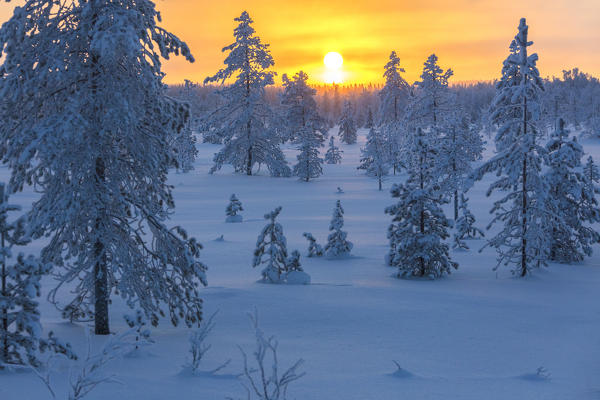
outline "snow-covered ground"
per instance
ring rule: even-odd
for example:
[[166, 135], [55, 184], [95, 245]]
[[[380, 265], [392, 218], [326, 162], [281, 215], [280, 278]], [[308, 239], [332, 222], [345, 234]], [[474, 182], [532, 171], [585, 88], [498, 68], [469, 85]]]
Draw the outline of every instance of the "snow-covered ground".
[[[600, 246], [595, 246], [595, 255], [579, 265], [554, 264], [524, 279], [512, 277], [507, 267], [494, 272], [495, 252], [491, 249], [477, 251], [485, 242], [472, 240], [470, 252], [451, 252], [460, 265], [458, 272], [437, 281], [397, 280], [383, 261], [387, 248], [386, 231], [390, 218], [382, 212], [392, 202], [388, 188], [403, 177], [389, 177], [380, 193], [376, 181], [356, 169], [366, 131], [361, 129], [358, 145], [342, 145], [344, 156], [342, 165], [325, 165], [323, 176], [306, 184], [293, 178], [235, 175], [227, 168], [212, 176], [207, 173], [217, 146], [201, 144], [195, 170], [187, 174], [171, 174], [170, 181], [175, 187], [176, 211], [171, 222], [182, 225], [205, 246], [201, 260], [208, 265], [209, 287], [202, 289], [206, 316], [219, 309], [204, 368], [210, 370], [229, 358], [233, 362], [217, 376], [184, 376], [179, 373], [187, 357], [189, 332], [185, 327], [173, 328], [165, 321], [153, 333], [156, 344], [110, 365], [110, 369], [123, 384], [106, 384], [90, 394], [89, 399], [168, 400], [247, 398], [235, 375], [241, 371], [240, 344], [250, 355], [255, 340], [247, 314], [257, 308], [262, 329], [278, 338], [281, 368], [303, 357], [306, 376], [290, 386], [288, 398], [305, 400], [436, 399], [600, 399]], [[281, 204], [283, 208], [279, 220], [287, 237], [289, 250], [298, 249], [306, 255], [307, 242], [301, 233], [310, 231], [323, 245], [334, 204], [339, 198], [345, 210], [345, 229], [354, 245], [352, 258], [341, 260], [302, 257], [302, 267], [313, 277], [311, 286], [271, 285], [256, 283], [260, 271], [250, 266], [257, 235], [265, 223], [263, 215]], [[30, 372], [0, 372], [0, 400], [36, 400], [51, 398], [41, 382]], [[84, 324], [72, 325], [61, 321], [59, 314], [43, 300], [43, 324], [82, 351], [85, 343]], [[491, 199], [485, 197], [489, 176], [469, 192], [470, 206], [482, 229], [490, 220]], [[243, 224], [226, 224], [224, 210], [232, 192], [244, 203]], [[127, 309], [116, 300], [111, 309], [112, 327], [116, 332], [126, 330], [122, 315]], [[66, 387], [65, 368], [52, 375], [61, 399]], [[600, 161], [600, 145], [584, 140], [584, 149]], [[26, 207], [35, 195], [27, 193], [12, 198]], [[540, 366], [551, 374], [548, 380], [535, 374]], [[405, 374], [395, 374], [394, 359], [403, 367]], [[295, 150], [285, 150], [290, 163], [295, 161]], [[95, 336], [92, 340], [96, 347], [107, 339]], [[344, 194], [335, 193], [338, 186], [344, 190]], [[0, 179], [8, 175], [2, 168]]]

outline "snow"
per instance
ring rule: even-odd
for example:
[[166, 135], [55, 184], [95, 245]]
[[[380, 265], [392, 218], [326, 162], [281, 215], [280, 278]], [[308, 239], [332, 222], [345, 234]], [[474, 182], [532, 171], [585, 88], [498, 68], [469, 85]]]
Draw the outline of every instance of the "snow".
[[[217, 145], [198, 144], [199, 156], [192, 171], [186, 174], [171, 173], [169, 183], [174, 185], [176, 209], [171, 223], [180, 224], [204, 246], [200, 259], [208, 265], [208, 287], [201, 290], [206, 318], [219, 309], [214, 329], [205, 342], [213, 346], [202, 361], [207, 371], [231, 358], [233, 362], [215, 375], [188, 376], [180, 373], [188, 355], [190, 328], [173, 328], [166, 319], [151, 333], [155, 344], [140, 349], [138, 355], [111, 362], [110, 370], [122, 384], [104, 384], [89, 395], [88, 400], [115, 399], [141, 400], [245, 398], [245, 392], [235, 376], [242, 371], [242, 358], [237, 344], [250, 354], [256, 337], [246, 314], [259, 310], [261, 330], [279, 340], [278, 356], [283, 369], [302, 357], [305, 361], [300, 370], [308, 373], [289, 387], [288, 398], [305, 400], [426, 399], [545, 399], [597, 399], [600, 392], [600, 289], [600, 246], [594, 245], [594, 256], [577, 265], [552, 264], [525, 278], [514, 278], [507, 267], [492, 272], [497, 260], [494, 248], [477, 251], [486, 241], [467, 241], [472, 251], [451, 251], [451, 257], [461, 266], [449, 276], [436, 280], [402, 280], [392, 277], [398, 271], [383, 264], [388, 247], [386, 233], [391, 218], [382, 211], [394, 202], [388, 191], [392, 184], [402, 182], [406, 176], [387, 176], [383, 191], [378, 191], [377, 182], [356, 169], [368, 130], [360, 129], [357, 145], [340, 145], [345, 157], [339, 165], [323, 165], [324, 175], [308, 183], [292, 178], [271, 178], [264, 167], [257, 176], [234, 174], [229, 166], [212, 175], [208, 174]], [[263, 215], [280, 205], [284, 208], [278, 219], [286, 235], [288, 251], [300, 250], [302, 269], [313, 278], [310, 285], [269, 285], [257, 283], [259, 272], [251, 267], [256, 238], [265, 224]], [[307, 242], [301, 233], [310, 231], [321, 245], [325, 243], [333, 205], [338, 198], [344, 206], [344, 229], [354, 244], [351, 258], [332, 260], [322, 257], [306, 257]], [[50, 398], [42, 382], [31, 373], [0, 372], [0, 400], [37, 400]], [[85, 325], [65, 323], [43, 296], [41, 300], [42, 324], [85, 356]], [[485, 198], [485, 192], [494, 176], [487, 176], [469, 192], [470, 206], [479, 227], [485, 227], [491, 218], [488, 212], [495, 197]], [[222, 211], [233, 190], [244, 203], [244, 223], [225, 224]], [[115, 295], [111, 310], [111, 328], [120, 333], [128, 329], [121, 315], [130, 311]], [[63, 363], [52, 377], [60, 397], [66, 390], [66, 367]], [[581, 142], [585, 151], [600, 160], [600, 142], [588, 140]], [[36, 195], [30, 190], [10, 198], [27, 208]], [[294, 161], [297, 152], [291, 145], [283, 147], [288, 162]], [[107, 337], [92, 337], [95, 351], [101, 348]], [[38, 241], [27, 248], [37, 253], [42, 243]], [[45, 280], [44, 293], [52, 287], [53, 281]], [[6, 180], [7, 170], [0, 169], [0, 180]], [[492, 154], [489, 147], [484, 153], [485, 160]], [[226, 240], [214, 241], [222, 235]]]

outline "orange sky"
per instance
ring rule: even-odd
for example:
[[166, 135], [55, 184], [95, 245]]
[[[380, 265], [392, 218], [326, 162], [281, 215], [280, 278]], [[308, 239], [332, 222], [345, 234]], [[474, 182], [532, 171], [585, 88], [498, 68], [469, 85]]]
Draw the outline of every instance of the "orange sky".
[[[277, 73], [293, 73], [301, 69], [307, 72], [313, 82], [322, 82], [324, 74], [323, 57], [328, 51], [338, 51], [344, 58], [344, 74], [346, 82], [381, 82], [382, 69], [391, 50], [396, 50], [407, 72], [405, 76], [411, 82], [419, 77], [424, 59], [435, 51], [443, 68], [451, 67], [455, 73], [453, 81], [488, 80], [498, 77], [502, 60], [506, 57], [508, 45], [515, 34], [520, 16], [526, 16], [530, 29], [530, 37], [535, 43], [533, 48], [540, 56], [539, 66], [542, 76], [559, 75], [563, 69], [577, 67], [586, 72], [600, 76], [600, 0], [421, 0], [378, 0], [280, 1], [258, 0], [249, 1], [233, 0], [210, 1], [196, 0], [159, 0], [157, 4], [166, 27], [188, 43], [196, 59], [192, 65], [179, 58], [165, 62], [166, 83], [177, 83], [186, 78], [197, 82], [220, 69], [224, 56], [220, 49], [232, 42], [233, 21], [245, 8], [255, 21], [255, 28], [265, 43], [270, 43]], [[15, 3], [0, 4], [0, 20], [6, 21]]]

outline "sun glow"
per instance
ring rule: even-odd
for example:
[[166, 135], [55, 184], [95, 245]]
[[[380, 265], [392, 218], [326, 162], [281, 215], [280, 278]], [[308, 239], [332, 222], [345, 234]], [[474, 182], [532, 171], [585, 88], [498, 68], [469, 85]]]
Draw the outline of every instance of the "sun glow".
[[335, 52], [328, 52], [325, 56], [323, 61], [326, 68], [324, 76], [324, 81], [327, 83], [341, 83], [343, 79], [343, 75], [341, 70], [343, 63], [343, 58], [339, 53]]

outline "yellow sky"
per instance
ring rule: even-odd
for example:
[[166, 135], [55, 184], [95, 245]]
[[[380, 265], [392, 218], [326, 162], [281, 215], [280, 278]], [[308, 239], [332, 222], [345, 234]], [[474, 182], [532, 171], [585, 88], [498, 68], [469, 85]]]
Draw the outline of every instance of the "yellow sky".
[[[162, 14], [165, 27], [187, 42], [197, 61], [191, 65], [179, 57], [164, 63], [167, 83], [176, 83], [186, 79], [201, 81], [221, 68], [224, 55], [220, 49], [232, 42], [232, 32], [236, 24], [233, 19], [246, 9], [255, 21], [254, 27], [265, 43], [270, 43], [277, 73], [293, 73], [301, 69], [307, 72], [313, 82], [322, 82], [324, 74], [323, 57], [328, 51], [338, 51], [344, 58], [343, 72], [347, 82], [381, 82], [382, 69], [391, 50], [396, 50], [407, 72], [405, 76], [411, 82], [419, 77], [424, 59], [435, 51], [443, 68], [451, 67], [455, 73], [453, 81], [488, 80], [498, 77], [502, 60], [506, 57], [508, 45], [515, 34], [520, 16], [526, 17], [530, 28], [530, 37], [535, 43], [532, 49], [540, 55], [539, 65], [542, 76], [559, 75], [563, 69], [577, 67], [586, 72], [600, 76], [600, 0], [429, 0], [355, 0], [303, 1], [235, 0], [208, 1], [200, 0], [158, 0], [157, 5]], [[1, 3], [0, 19], [6, 20], [12, 11], [13, 3]]]

